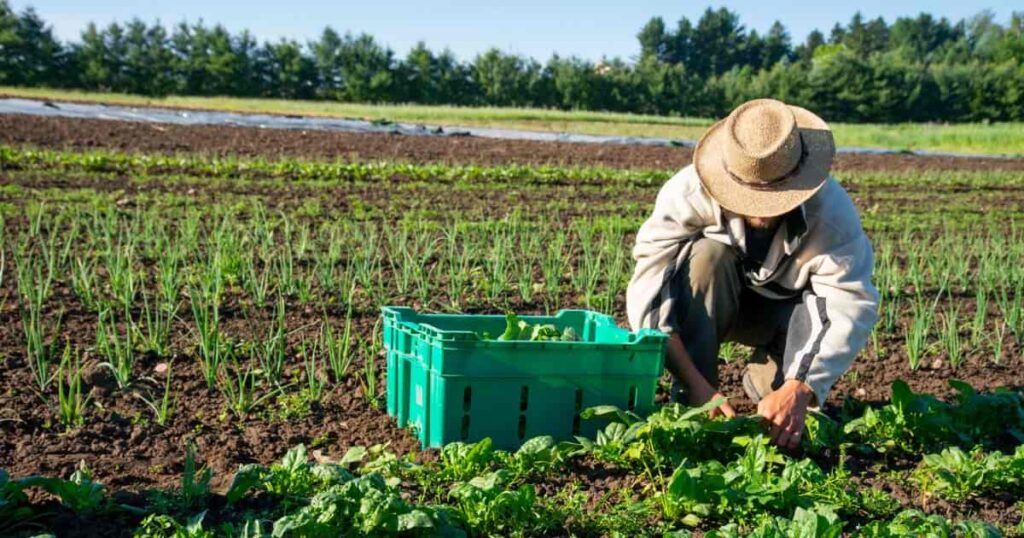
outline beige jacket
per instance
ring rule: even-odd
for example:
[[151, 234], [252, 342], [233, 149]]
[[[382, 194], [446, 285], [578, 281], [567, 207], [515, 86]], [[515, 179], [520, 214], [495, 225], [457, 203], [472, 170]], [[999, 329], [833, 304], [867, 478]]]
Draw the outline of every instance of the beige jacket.
[[[821, 190], [801, 206], [803, 219], [787, 219], [782, 223], [760, 268], [745, 275], [749, 288], [769, 298], [783, 298], [803, 294], [802, 315], [793, 315], [809, 326], [789, 331], [800, 336], [801, 342], [787, 342], [784, 372], [785, 378], [805, 381], [814, 391], [818, 402], [824, 402], [833, 384], [850, 366], [854, 357], [863, 347], [877, 318], [878, 292], [872, 283], [873, 257], [871, 245], [863, 230], [856, 208], [845, 190], [830, 176]], [[679, 266], [687, 260], [691, 240], [704, 236], [745, 251], [743, 219], [721, 207], [706, 194], [692, 165], [686, 167], [666, 182], [659, 193], [653, 213], [640, 228], [633, 251], [636, 267], [626, 295], [629, 321], [634, 330], [647, 326], [671, 333], [672, 328], [660, 320], [668, 320], [674, 303], [669, 284]]]

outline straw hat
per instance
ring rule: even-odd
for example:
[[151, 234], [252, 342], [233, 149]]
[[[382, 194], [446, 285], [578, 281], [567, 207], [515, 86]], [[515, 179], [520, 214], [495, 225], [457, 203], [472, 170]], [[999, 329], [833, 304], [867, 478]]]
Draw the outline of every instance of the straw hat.
[[740, 215], [754, 217], [771, 217], [784, 214], [797, 207], [814, 195], [825, 184], [836, 151], [831, 130], [821, 118], [805, 109], [770, 99], [758, 99], [744, 103], [731, 112], [727, 118], [716, 123], [704, 134], [696, 146], [693, 160], [699, 177], [705, 189], [722, 207]]

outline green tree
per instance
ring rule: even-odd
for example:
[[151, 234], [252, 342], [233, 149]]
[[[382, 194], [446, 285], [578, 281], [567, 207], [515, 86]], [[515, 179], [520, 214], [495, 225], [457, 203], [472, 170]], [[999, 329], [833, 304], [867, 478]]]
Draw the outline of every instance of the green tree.
[[1019, 62], [1024, 62], [1024, 11], [1020, 12], [1014, 12], [1011, 16], [1009, 25], [1002, 31], [999, 39], [995, 40], [991, 48], [990, 56], [992, 61], [999, 63], [1016, 60]]
[[804, 43], [798, 46], [794, 52], [794, 56], [802, 62], [806, 63], [810, 62], [817, 48], [826, 43], [823, 35], [819, 30], [814, 30], [809, 33]]
[[664, 20], [660, 17], [652, 17], [644, 26], [637, 35], [641, 48], [641, 58], [652, 57], [662, 61], [670, 61], [670, 37], [666, 30]]
[[17, 15], [12, 11], [7, 0], [0, 0], [0, 83], [6, 84], [31, 86], [40, 85], [61, 85], [65, 61], [63, 48], [53, 35], [52, 31], [31, 7]]
[[852, 52], [863, 59], [873, 53], [882, 51], [887, 48], [889, 39], [889, 29], [882, 17], [866, 22], [860, 12], [856, 12], [852, 18], [846, 30], [842, 33], [842, 37], [839, 42], [843, 44]]
[[124, 79], [125, 87], [121, 90], [131, 93], [150, 95], [167, 95], [175, 89], [175, 85], [172, 71], [173, 55], [169, 46], [166, 30], [158, 23], [150, 27], [138, 19], [134, 19], [126, 25], [126, 34], [124, 38]]
[[318, 41], [310, 44], [320, 87], [320, 95], [327, 98], [348, 101], [394, 101], [397, 84], [394, 75], [397, 67], [392, 50], [378, 44], [373, 37], [367, 34], [356, 36], [349, 34], [341, 36], [331, 28], [327, 26]]
[[[780, 61], [793, 59], [793, 54], [791, 40], [789, 34], [783, 25], [779, 21], [775, 21], [764, 38], [762, 61], [759, 67], [764, 68], [770, 68]], [[818, 36], [820, 39], [820, 32]]]
[[739, 64], [746, 53], [747, 39], [744, 28], [740, 23], [738, 15], [725, 8], [714, 10], [708, 7], [694, 29], [691, 41], [692, 54], [688, 55], [689, 59], [687, 66], [701, 76], [719, 75]]
[[[257, 41], [248, 30], [244, 30], [233, 38], [233, 49], [237, 58], [234, 66], [236, 73], [235, 94], [241, 96], [257, 96], [262, 94], [264, 90], [262, 77], [265, 71], [261, 65], [261, 53], [260, 46]], [[315, 88], [316, 84], [314, 80], [311, 84]]]
[[535, 87], [541, 81], [541, 67], [535, 60], [528, 60], [516, 55], [504, 53], [497, 49], [492, 48], [476, 57], [472, 66], [474, 82], [479, 86], [484, 102], [489, 105], [502, 106], [527, 106], [533, 103], [531, 98]]
[[235, 48], [234, 40], [228, 31], [221, 25], [208, 28], [200, 21], [192, 26], [182, 21], [176, 28], [170, 39], [174, 60], [174, 70], [177, 80], [178, 91], [191, 95], [235, 95], [244, 94], [248, 82], [244, 77], [244, 60]]
[[116, 66], [112, 60], [112, 54], [109, 52], [105, 32], [100, 30], [95, 24], [90, 22], [82, 32], [80, 43], [75, 47], [74, 54], [80, 83], [85, 89], [100, 90], [111, 90], [112, 81], [116, 78]]
[[903, 17], [896, 20], [891, 29], [891, 46], [895, 49], [904, 49], [909, 52], [914, 60], [919, 62], [930, 61], [935, 53], [964, 37], [962, 28], [956, 28], [945, 18], [936, 20], [929, 14], [923, 13], [914, 18]]
[[611, 104], [606, 101], [601, 94], [601, 84], [597, 79], [600, 75], [595, 71], [599, 69], [610, 69], [606, 66], [597, 66], [587, 61], [574, 57], [564, 58], [554, 55], [548, 62], [546, 69], [551, 73], [556, 94], [554, 106], [564, 109], [571, 109], [575, 108], [590, 109], [599, 108], [612, 109]]
[[458, 61], [450, 50], [446, 49], [436, 56], [423, 42], [419, 42], [408, 53], [399, 70], [404, 91], [403, 100], [420, 103], [437, 104], [443, 103], [456, 104], [470, 104], [474, 98], [469, 70], [466, 66]]
[[315, 96], [317, 70], [312, 59], [304, 55], [300, 44], [294, 41], [283, 39], [275, 43], [266, 42], [258, 51], [257, 62], [260, 75], [260, 95], [267, 97], [274, 97], [292, 99], [309, 99]]
[[864, 59], [840, 44], [817, 47], [807, 79], [806, 98], [810, 108], [823, 117], [835, 121], [841, 118], [847, 121], [866, 121], [861, 112], [870, 107], [870, 98], [868, 94], [872, 77], [871, 69]]

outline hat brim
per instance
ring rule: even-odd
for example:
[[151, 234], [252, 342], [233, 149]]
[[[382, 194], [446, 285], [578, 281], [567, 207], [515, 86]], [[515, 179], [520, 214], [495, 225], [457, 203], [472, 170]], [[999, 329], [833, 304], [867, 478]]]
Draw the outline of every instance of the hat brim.
[[801, 107], [789, 106], [794, 115], [804, 148], [802, 157], [795, 170], [785, 177], [762, 188], [749, 187], [733, 177], [725, 167], [724, 148], [724, 120], [717, 122], [702, 137], [695, 148], [693, 161], [702, 184], [710, 196], [724, 208], [739, 215], [764, 218], [782, 215], [796, 208], [813, 196], [823, 185], [829, 174], [835, 153], [835, 147], [832, 133], [828, 126], [820, 117]]

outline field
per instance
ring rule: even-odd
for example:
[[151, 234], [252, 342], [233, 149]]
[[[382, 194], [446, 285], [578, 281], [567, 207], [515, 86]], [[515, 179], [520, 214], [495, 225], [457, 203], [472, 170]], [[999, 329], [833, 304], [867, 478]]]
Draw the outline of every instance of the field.
[[[134, 95], [0, 86], [0, 96], [84, 102], [131, 106], [143, 106], [271, 114], [357, 118], [372, 121], [381, 120], [430, 125], [516, 129], [549, 132], [564, 132], [603, 135], [665, 138], [681, 140], [696, 140], [713, 121], [706, 118], [674, 117], [621, 113], [515, 108], [435, 106], [425, 105], [388, 105], [273, 99], [174, 96], [155, 98]], [[850, 124], [830, 122], [842, 146], [899, 150], [916, 150], [1024, 156], [1024, 129], [1019, 123], [929, 124]]]
[[876, 282], [882, 292], [881, 321], [852, 369], [839, 383], [798, 451], [783, 452], [768, 445], [739, 384], [746, 349], [726, 348], [722, 387], [746, 418], [713, 421], [667, 402], [667, 377], [658, 394], [661, 410], [647, 418], [608, 409], [592, 411], [611, 423], [595, 438], [557, 444], [539, 437], [514, 454], [493, 450], [486, 442], [422, 451], [411, 432], [399, 429], [384, 411], [385, 368], [378, 319], [381, 305], [400, 304], [428, 311], [550, 313], [566, 307], [610, 312], [624, 325], [624, 291], [633, 267], [628, 250], [662, 183], [691, 158], [687, 149], [174, 126], [0, 116], [0, 470], [0, 535], [119, 536], [332, 536], [347, 532], [372, 535], [573, 536], [1021, 536], [1024, 528], [1024, 160], [841, 154], [834, 171], [859, 208], [876, 253]]

